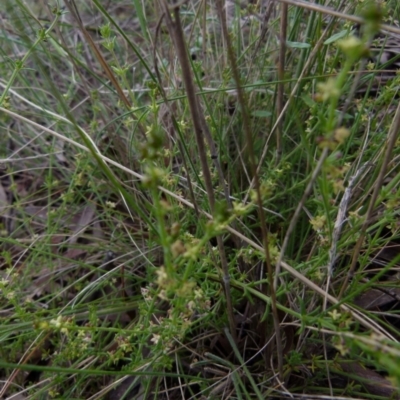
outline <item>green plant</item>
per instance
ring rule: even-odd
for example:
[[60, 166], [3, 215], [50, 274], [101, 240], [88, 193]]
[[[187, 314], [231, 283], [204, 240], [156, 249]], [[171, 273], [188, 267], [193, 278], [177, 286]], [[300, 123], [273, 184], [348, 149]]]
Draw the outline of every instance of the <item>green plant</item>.
[[[260, 399], [286, 395], [374, 398], [396, 397], [399, 385], [397, 330], [397, 256], [390, 251], [398, 243], [398, 145], [399, 111], [393, 112], [399, 78], [392, 71], [384, 88], [375, 86], [376, 78], [397, 62], [386, 60], [373, 46], [378, 31], [388, 22], [392, 32], [397, 30], [386, 16], [398, 13], [397, 2], [388, 2], [380, 8], [350, 3], [345, 15], [339, 3], [336, 12], [322, 4], [281, 5], [277, 14], [271, 5], [192, 1], [174, 4], [165, 1], [128, 4], [74, 1], [43, 7], [36, 0], [28, 4], [19, 1], [6, 3], [1, 39], [0, 122], [1, 165], [0, 176], [0, 342], [1, 395], [35, 398], [216, 398]], [[350, 22], [363, 22], [363, 28], [354, 30]]]

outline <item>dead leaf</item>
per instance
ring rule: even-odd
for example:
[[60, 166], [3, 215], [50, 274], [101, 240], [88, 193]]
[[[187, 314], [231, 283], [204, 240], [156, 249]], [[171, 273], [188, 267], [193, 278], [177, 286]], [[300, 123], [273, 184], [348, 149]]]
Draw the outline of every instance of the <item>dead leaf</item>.
[[0, 181], [0, 215], [6, 214], [9, 208], [9, 203], [7, 197], [7, 195], [3, 186]]
[[11, 215], [11, 209], [7, 196], [7, 194], [3, 186], [0, 181], [0, 217], [3, 217], [4, 225], [6, 228], [8, 234], [11, 234], [11, 230], [13, 229]]
[[84, 233], [84, 232], [89, 226], [92, 222], [96, 211], [96, 206], [95, 208], [92, 204], [88, 204], [90, 205], [85, 206], [80, 214], [79, 219], [76, 223], [74, 227], [70, 227], [73, 231], [73, 233], [68, 241], [70, 243], [68, 244], [73, 244], [77, 242], [78, 239], [80, 234]]
[[353, 361], [352, 363], [341, 363], [340, 365], [343, 370], [347, 373], [357, 375], [360, 379], [360, 383], [372, 394], [378, 396], [382, 396], [389, 399], [399, 399], [398, 394], [396, 397], [397, 389], [393, 386], [389, 380], [383, 377], [378, 373]]
[[377, 309], [375, 308], [381, 307], [396, 300], [400, 297], [400, 288], [395, 288], [394, 291], [389, 292], [385, 292], [377, 289], [370, 289], [365, 292], [359, 296], [354, 300], [354, 304], [366, 310]]

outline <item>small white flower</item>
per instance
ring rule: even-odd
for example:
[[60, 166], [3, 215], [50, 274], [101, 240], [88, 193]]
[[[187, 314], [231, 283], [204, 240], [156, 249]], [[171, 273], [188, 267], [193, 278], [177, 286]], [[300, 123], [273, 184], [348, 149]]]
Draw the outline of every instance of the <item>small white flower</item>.
[[0, 281], [0, 286], [3, 286], [4, 287], [8, 285], [9, 284], [9, 280], [5, 279], [7, 278], [2, 278]]
[[116, 204], [115, 202], [107, 201], [106, 202], [106, 206], [112, 209], [115, 209], [116, 208]]
[[62, 325], [62, 316], [58, 316], [57, 319], [52, 319], [50, 322], [50, 324], [57, 328], [60, 328]]
[[162, 335], [154, 334], [153, 335], [153, 336], [151, 340], [151, 342], [155, 343], [153, 344], [158, 344], [159, 340], [160, 342], [161, 336]]
[[11, 291], [6, 294], [7, 299], [8, 299], [10, 300], [15, 298], [15, 292], [13, 291]]

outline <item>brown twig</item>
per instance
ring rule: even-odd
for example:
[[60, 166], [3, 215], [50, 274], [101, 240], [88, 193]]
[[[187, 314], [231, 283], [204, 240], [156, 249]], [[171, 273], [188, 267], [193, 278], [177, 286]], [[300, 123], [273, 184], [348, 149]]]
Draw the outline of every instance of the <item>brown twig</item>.
[[[96, 58], [100, 64], [105, 73], [107, 77], [115, 88], [119, 97], [124, 104], [127, 109], [131, 110], [132, 106], [131, 103], [125, 94], [114, 74], [96, 44], [83, 24], [78, 12], [75, 2], [75, 0], [66, 0], [65, 3], [69, 11], [74, 17], [77, 23], [79, 28], [92, 49]], [[137, 126], [143, 137], [146, 137], [145, 130], [142, 125], [138, 121]]]
[[258, 211], [262, 233], [263, 245], [263, 249], [265, 256], [269, 283], [270, 281], [269, 291], [271, 298], [271, 304], [273, 317], [276, 342], [278, 364], [279, 378], [283, 379], [283, 355], [280, 330], [280, 322], [276, 302], [276, 294], [273, 285], [273, 272], [272, 265], [270, 260], [268, 235], [265, 217], [262, 204], [262, 200], [259, 179], [256, 169], [256, 161], [253, 146], [252, 134], [250, 128], [250, 122], [246, 103], [236, 62], [223, 11], [223, 5], [221, 0], [216, 1], [220, 21], [222, 26], [222, 32], [227, 48], [228, 58], [232, 68], [233, 77], [235, 81], [238, 99], [241, 109], [244, 129], [246, 137], [247, 147], [257, 198]]
[[[283, 3], [281, 4], [280, 25], [280, 47], [279, 52], [278, 71], [278, 78], [277, 107], [277, 119], [281, 115], [284, 105], [284, 88], [285, 66], [286, 41], [287, 29], [288, 5]], [[282, 154], [283, 118], [284, 117], [280, 118], [277, 126], [276, 137], [276, 165], [278, 165]]]
[[131, 109], [131, 103], [125, 95], [123, 91], [113, 73], [111, 69], [108, 65], [97, 46], [94, 42], [90, 35], [85, 28], [80, 17], [75, 4], [74, 0], [68, 0], [64, 2], [69, 11], [74, 17], [80, 29], [93, 51], [97, 59], [102, 67], [108, 78], [116, 89], [119, 96], [125, 105], [127, 109]]
[[[200, 111], [200, 106], [196, 94], [196, 90], [191, 70], [179, 14], [179, 5], [175, 4], [171, 8], [165, 0], [159, 0], [163, 10], [167, 28], [173, 41], [182, 70], [182, 75], [192, 119], [197, 146], [205, 184], [210, 206], [212, 213], [215, 209], [215, 198], [212, 183], [211, 175], [207, 160], [204, 138], [209, 131], [204, 116]], [[222, 237], [218, 234], [217, 241], [221, 262], [223, 274], [223, 279], [230, 330], [233, 337], [237, 342], [233, 308], [230, 290], [230, 279], [224, 245]]]
[[[164, 100], [164, 103], [168, 108], [172, 123], [176, 131], [179, 129], [174, 113], [171, 107], [164, 89], [162, 85], [162, 80], [160, 72], [158, 67], [157, 60], [156, 52], [158, 40], [160, 33], [161, 24], [165, 14], [162, 14], [156, 27], [156, 31], [154, 43], [153, 54], [153, 62], [156, 76], [158, 78], [160, 94]], [[200, 215], [198, 206], [195, 197], [191, 180], [187, 163], [184, 150], [180, 139], [178, 139], [177, 142], [180, 154], [181, 154], [184, 169], [186, 172], [187, 185], [189, 190], [189, 194], [194, 207], [195, 212], [198, 217]]]

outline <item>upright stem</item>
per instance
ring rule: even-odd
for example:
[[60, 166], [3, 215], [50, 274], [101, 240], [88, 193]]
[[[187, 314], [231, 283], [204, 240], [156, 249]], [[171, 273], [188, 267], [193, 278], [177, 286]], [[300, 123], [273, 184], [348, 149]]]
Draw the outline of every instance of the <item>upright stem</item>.
[[262, 234], [263, 245], [268, 275], [269, 287], [269, 291], [271, 298], [271, 305], [274, 323], [279, 375], [281, 381], [283, 377], [283, 353], [278, 312], [276, 304], [276, 296], [275, 289], [273, 285], [273, 271], [270, 258], [268, 234], [262, 201], [259, 178], [256, 169], [256, 161], [254, 152], [252, 135], [250, 127], [250, 121], [244, 94], [242, 88], [241, 81], [230, 37], [228, 32], [223, 10], [223, 0], [217, 0], [217, 7], [222, 28], [222, 32], [227, 46], [228, 58], [232, 68], [233, 77], [235, 81], [238, 99], [241, 109], [248, 153], [250, 165], [253, 177], [255, 190], [257, 195], [257, 206]]
[[[204, 116], [200, 111], [200, 106], [196, 95], [196, 91], [184, 38], [184, 33], [181, 24], [179, 12], [179, 5], [173, 6], [169, 6], [166, 0], [160, 0], [161, 7], [163, 9], [167, 27], [173, 41], [182, 70], [182, 75], [188, 101], [194, 129], [203, 176], [211, 210], [213, 212], [215, 208], [215, 198], [212, 183], [211, 174], [208, 165], [204, 140], [204, 137], [208, 129]], [[224, 245], [221, 235], [218, 235], [217, 240], [223, 274], [223, 282], [227, 306], [228, 316], [231, 334], [236, 342], [236, 333], [231, 295], [230, 290], [230, 279]], [[175, 20], [173, 20], [170, 12], [172, 11]]]
[[[278, 82], [277, 105], [277, 119], [281, 115], [284, 105], [284, 88], [285, 66], [286, 41], [287, 29], [287, 25], [288, 5], [282, 2], [281, 7], [280, 36], [280, 46], [278, 68], [278, 76], [279, 84]], [[276, 137], [276, 164], [278, 164], [281, 158], [282, 153], [283, 117], [281, 117], [277, 126]]]

